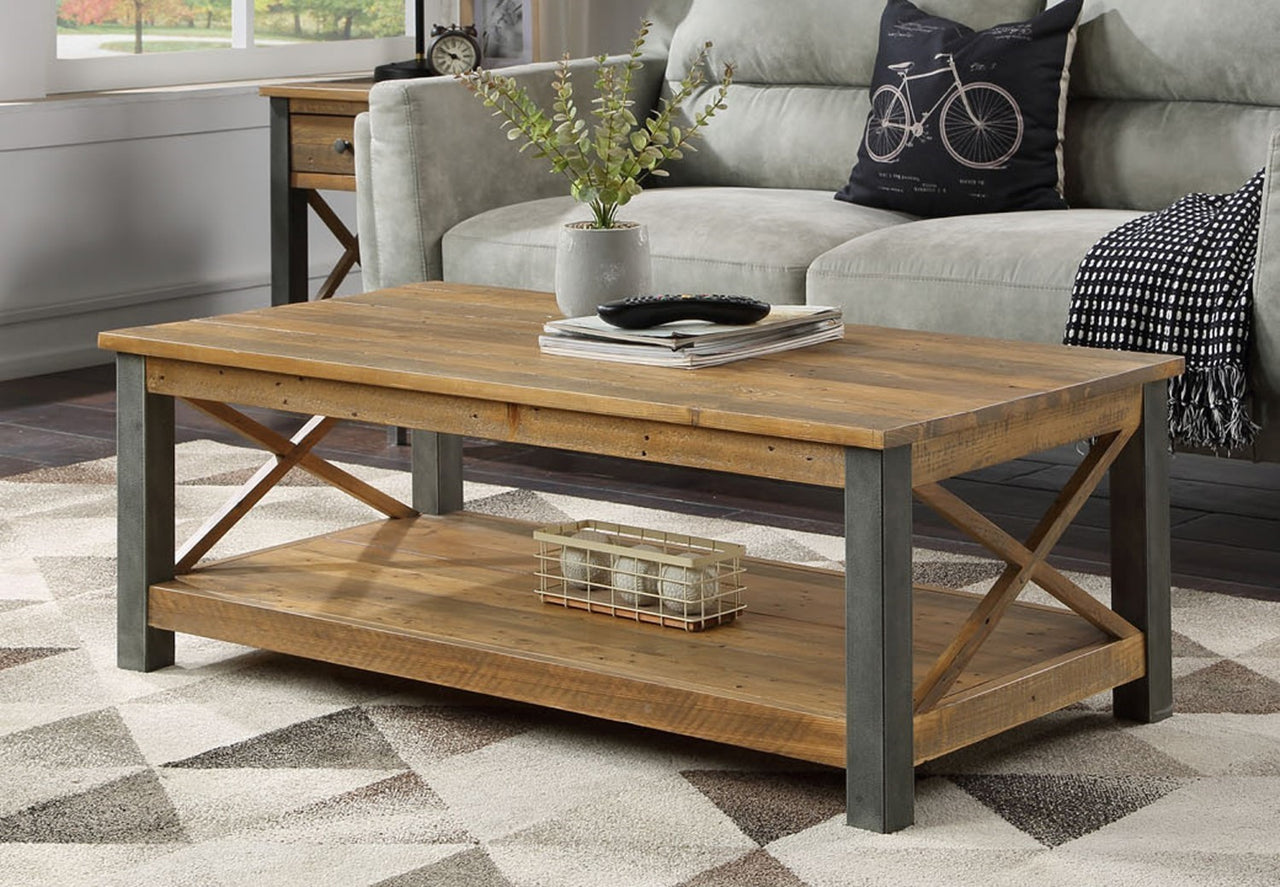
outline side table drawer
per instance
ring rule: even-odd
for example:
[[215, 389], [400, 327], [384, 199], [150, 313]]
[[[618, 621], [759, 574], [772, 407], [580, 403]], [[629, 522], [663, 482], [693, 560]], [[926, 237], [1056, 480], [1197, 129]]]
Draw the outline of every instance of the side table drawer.
[[[348, 116], [305, 115], [295, 114], [290, 117], [290, 137], [291, 167], [294, 172], [309, 172], [348, 175], [355, 176], [353, 141], [354, 117]], [[340, 151], [334, 146], [344, 144], [345, 148]]]

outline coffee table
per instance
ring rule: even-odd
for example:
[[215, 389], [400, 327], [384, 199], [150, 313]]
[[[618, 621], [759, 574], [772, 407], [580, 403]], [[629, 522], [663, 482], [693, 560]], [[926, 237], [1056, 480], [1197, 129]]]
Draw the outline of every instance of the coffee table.
[[[846, 768], [849, 823], [882, 832], [913, 822], [913, 766], [1108, 689], [1119, 717], [1153, 722], [1171, 713], [1165, 380], [1181, 371], [1181, 358], [1000, 341], [849, 325], [843, 341], [695, 371], [600, 363], [540, 354], [536, 334], [556, 310], [547, 294], [429, 282], [352, 297], [102, 333], [99, 345], [117, 353], [119, 430], [118, 664], [148, 671], [174, 663], [174, 632], [200, 635], [674, 732]], [[534, 591], [536, 551], [528, 525], [462, 511], [462, 436], [523, 443], [844, 488], [847, 568], [844, 573], [749, 559], [745, 613], [729, 625], [691, 634], [541, 603]], [[182, 398], [272, 451], [272, 456], [244, 489], [174, 554], [174, 398]], [[296, 466], [328, 480], [387, 515], [386, 519], [260, 552], [209, 562], [201, 556], [283, 473]], [[1093, 444], [1051, 509], [1024, 543], [1011, 537], [940, 485], [952, 476], [1081, 439]], [[985, 596], [911, 583], [911, 507], [914, 494], [1009, 564]], [[413, 502], [401, 504], [310, 452], [331, 425], [345, 418], [408, 427], [412, 432]], [[1112, 602], [1108, 609], [1045, 559], [1108, 468], [1112, 524]], [[314, 416], [288, 440], [228, 404], [275, 408]], [[1055, 608], [1014, 600], [1031, 580], [1065, 604]]]

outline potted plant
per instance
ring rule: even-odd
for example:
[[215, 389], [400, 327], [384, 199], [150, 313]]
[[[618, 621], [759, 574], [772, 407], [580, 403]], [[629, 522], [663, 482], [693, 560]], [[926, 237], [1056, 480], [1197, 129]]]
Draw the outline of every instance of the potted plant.
[[590, 207], [592, 220], [566, 224], [557, 243], [556, 294], [561, 311], [570, 316], [590, 313], [602, 302], [650, 291], [650, 278], [647, 230], [638, 223], [617, 220], [618, 210], [642, 191], [642, 182], [649, 176], [667, 176], [661, 164], [681, 158], [686, 150], [696, 150], [692, 142], [717, 111], [722, 110], [734, 69], [727, 63], [711, 98], [685, 129], [675, 124], [675, 114], [706, 80], [705, 64], [710, 42], [700, 48], [689, 73], [642, 123], [633, 113], [633, 75], [641, 66], [642, 49], [652, 23], [644, 20], [625, 59], [613, 64], [603, 55], [596, 57], [595, 95], [587, 122], [576, 103], [567, 52], [558, 63], [553, 87], [555, 95], [550, 113], [543, 110], [514, 78], [483, 68], [457, 76], [499, 119], [510, 140], [523, 140], [520, 150], [533, 149], [534, 156], [548, 160], [552, 172], [564, 175], [570, 181], [570, 195]]

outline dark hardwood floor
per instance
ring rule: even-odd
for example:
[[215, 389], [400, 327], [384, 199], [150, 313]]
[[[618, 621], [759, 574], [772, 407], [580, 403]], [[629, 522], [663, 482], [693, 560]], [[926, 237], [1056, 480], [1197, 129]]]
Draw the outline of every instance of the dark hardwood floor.
[[[515, 445], [468, 440], [464, 449], [467, 479], [833, 534], [842, 533], [842, 506], [839, 491]], [[1256, 463], [1177, 453], [1171, 462], [1172, 558], [1175, 585], [1280, 601], [1280, 464]], [[0, 383], [0, 477], [114, 454], [114, 370], [104, 366]], [[1026, 539], [1079, 458], [1072, 448], [1062, 448], [953, 479], [946, 485], [1015, 536]], [[1105, 486], [1087, 504], [1050, 559], [1061, 568], [1106, 572], [1108, 511]], [[408, 448], [392, 445], [385, 428], [353, 423], [338, 427], [316, 451], [328, 458], [386, 467], [408, 467]], [[919, 545], [986, 554], [922, 506], [916, 506], [915, 531]], [[243, 444], [235, 434], [180, 403], [177, 415], [179, 441], [206, 438]], [[264, 410], [245, 410], [268, 426], [291, 433], [299, 418]]]

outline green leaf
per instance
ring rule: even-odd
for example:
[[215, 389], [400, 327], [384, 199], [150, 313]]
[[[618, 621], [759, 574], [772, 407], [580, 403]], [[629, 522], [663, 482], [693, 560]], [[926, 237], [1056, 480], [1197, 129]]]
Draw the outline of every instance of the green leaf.
[[575, 99], [568, 53], [555, 64], [550, 112], [543, 110], [518, 79], [484, 69], [457, 78], [498, 120], [509, 141], [525, 140], [518, 150], [547, 161], [552, 172], [566, 176], [574, 198], [590, 205], [599, 227], [613, 226], [618, 206], [642, 191], [640, 182], [646, 174], [668, 175], [657, 167], [684, 154], [678, 149], [688, 143], [717, 111], [726, 108], [727, 87], [733, 76], [732, 66], [725, 64], [722, 78], [706, 106], [693, 117], [693, 124], [684, 130], [672, 123], [684, 102], [699, 91], [707, 76], [708, 42], [698, 49], [686, 76], [672, 93], [660, 97], [641, 124], [637, 122], [632, 87], [635, 74], [643, 69], [642, 49], [652, 23], [643, 19], [628, 56], [620, 62], [608, 63], [606, 56], [597, 56], [595, 74], [596, 96], [590, 100], [591, 125], [581, 118]]

